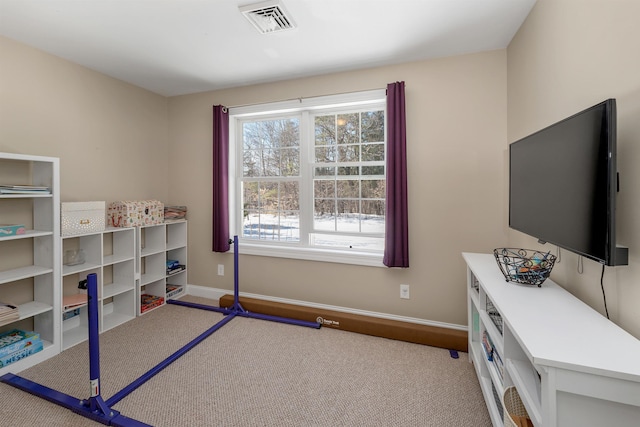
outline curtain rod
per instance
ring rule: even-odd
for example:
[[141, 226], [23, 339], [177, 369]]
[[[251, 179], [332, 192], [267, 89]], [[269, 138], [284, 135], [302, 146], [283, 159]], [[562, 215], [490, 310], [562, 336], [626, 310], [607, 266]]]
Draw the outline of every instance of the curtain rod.
[[297, 101], [302, 102], [303, 100], [320, 97], [329, 96], [343, 95], [355, 93], [386, 89], [387, 88], [375, 88], [371, 89], [367, 89], [356, 91], [340, 92], [329, 94], [311, 96], [291, 98], [282, 100], [255, 103], [229, 106], [224, 107], [228, 109], [235, 108], [248, 107], [263, 104], [272, 103], [293, 101]]

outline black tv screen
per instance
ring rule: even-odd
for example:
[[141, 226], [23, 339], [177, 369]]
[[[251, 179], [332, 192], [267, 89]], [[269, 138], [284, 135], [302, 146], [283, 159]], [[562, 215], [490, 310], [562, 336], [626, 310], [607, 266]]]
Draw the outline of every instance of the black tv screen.
[[616, 153], [616, 99], [609, 99], [511, 144], [509, 150], [510, 163], [509, 184], [509, 227], [532, 236], [544, 243], [548, 242], [607, 265], [627, 264], [626, 252], [617, 254], [615, 234], [615, 209], [617, 186]]

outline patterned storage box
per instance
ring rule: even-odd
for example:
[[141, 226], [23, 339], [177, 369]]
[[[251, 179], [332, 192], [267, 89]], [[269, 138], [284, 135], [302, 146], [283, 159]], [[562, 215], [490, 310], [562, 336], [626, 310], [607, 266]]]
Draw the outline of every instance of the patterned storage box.
[[61, 232], [62, 236], [104, 231], [105, 227], [105, 201], [93, 201], [91, 202], [66, 202], [61, 204]]
[[141, 201], [119, 201], [110, 203], [108, 209], [107, 215], [109, 225], [115, 227], [129, 227], [159, 224], [164, 223], [164, 204], [156, 200], [145, 200]]

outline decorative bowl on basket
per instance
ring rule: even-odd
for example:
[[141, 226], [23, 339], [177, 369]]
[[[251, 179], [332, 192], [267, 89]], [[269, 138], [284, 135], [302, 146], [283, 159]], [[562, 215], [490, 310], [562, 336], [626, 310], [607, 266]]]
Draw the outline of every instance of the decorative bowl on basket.
[[511, 248], [495, 248], [494, 255], [501, 271], [507, 281], [527, 285], [536, 285], [539, 287], [549, 276], [556, 260], [556, 257], [548, 252], [543, 252], [529, 249]]

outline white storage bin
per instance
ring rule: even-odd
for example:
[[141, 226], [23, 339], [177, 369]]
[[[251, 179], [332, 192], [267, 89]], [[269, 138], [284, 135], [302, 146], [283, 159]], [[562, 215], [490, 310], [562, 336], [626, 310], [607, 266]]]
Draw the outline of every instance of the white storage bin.
[[88, 202], [67, 202], [61, 203], [61, 232], [62, 236], [104, 231], [105, 227], [105, 201], [92, 201]]

